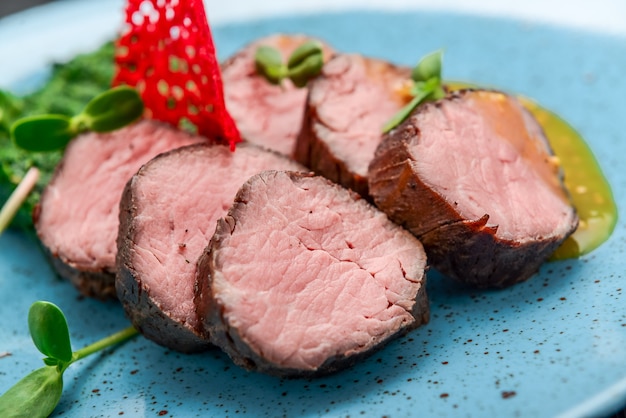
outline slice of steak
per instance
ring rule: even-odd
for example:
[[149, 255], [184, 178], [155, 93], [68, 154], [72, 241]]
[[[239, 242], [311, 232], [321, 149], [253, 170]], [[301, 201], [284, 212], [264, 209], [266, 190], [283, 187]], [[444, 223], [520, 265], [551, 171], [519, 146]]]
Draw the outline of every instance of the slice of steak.
[[196, 306], [213, 342], [224, 350], [237, 364], [246, 368], [286, 377], [312, 376], [332, 372], [348, 366], [379, 348], [386, 342], [428, 321], [429, 314], [424, 275], [426, 257], [421, 243], [405, 230], [394, 224], [381, 212], [354, 193], [321, 177], [308, 174], [270, 171], [254, 176], [242, 187], [226, 217], [220, 220], [209, 247], [199, 261]]
[[337, 55], [324, 66], [321, 75], [310, 83], [303, 126], [296, 143], [296, 160], [309, 167], [315, 172], [364, 196], [368, 196], [367, 172], [369, 164], [382, 137], [382, 126], [406, 104], [407, 98], [402, 93], [410, 76], [410, 69], [395, 66], [387, 62], [358, 55]]
[[562, 182], [562, 173], [539, 124], [517, 100], [500, 92], [467, 90], [450, 95], [439, 101], [422, 105], [402, 124], [385, 136], [369, 168], [369, 187], [375, 203], [395, 221], [408, 229], [423, 242], [432, 265], [444, 273], [461, 281], [481, 287], [502, 287], [528, 279], [577, 226], [578, 220]]
[[[308, 89], [304, 88], [297, 88], [288, 80], [284, 80], [282, 85], [273, 85], [257, 73], [254, 58], [257, 48], [262, 45], [273, 47], [280, 51], [285, 62], [294, 50], [305, 42], [314, 39], [303, 35], [295, 35], [277, 34], [260, 39], [248, 45], [223, 63], [222, 71], [225, 99], [228, 110], [245, 140], [279, 152], [293, 158], [295, 142], [301, 126]], [[331, 47], [323, 43], [324, 53], [326, 60], [333, 53]]]
[[144, 165], [127, 184], [121, 201], [117, 264], [118, 272], [116, 283], [117, 295], [134, 326], [148, 338], [162, 345], [183, 352], [198, 351], [208, 347], [209, 343], [201, 334], [193, 301], [197, 261], [215, 231], [216, 220], [225, 215], [241, 185], [251, 176], [263, 170], [276, 169], [305, 170], [299, 164], [276, 153], [264, 150], [251, 144], [239, 144], [234, 153], [224, 146], [201, 144], [177, 149], [159, 156]]
[[71, 281], [83, 295], [104, 299], [115, 297], [115, 264], [119, 203], [125, 184], [141, 165], [160, 153], [185, 145], [206, 140], [200, 137], [195, 137], [156, 122], [142, 121], [116, 131], [104, 134], [89, 133], [79, 136], [68, 145], [60, 162], [44, 192], [34, 214], [34, 222], [38, 236], [50, 255], [54, 266], [61, 276]]

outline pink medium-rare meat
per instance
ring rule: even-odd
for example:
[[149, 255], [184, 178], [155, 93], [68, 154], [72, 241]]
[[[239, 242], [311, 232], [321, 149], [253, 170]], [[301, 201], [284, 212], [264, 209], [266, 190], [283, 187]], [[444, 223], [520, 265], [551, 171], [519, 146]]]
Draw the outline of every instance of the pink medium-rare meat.
[[465, 90], [438, 101], [422, 105], [403, 123], [388, 134], [379, 147], [369, 169], [370, 192], [376, 204], [395, 221], [409, 230], [421, 240], [433, 265], [447, 275], [480, 287], [502, 287], [528, 279], [577, 226], [578, 218], [562, 183], [561, 171], [539, 124], [517, 100], [501, 92]]
[[[262, 45], [270, 46], [280, 51], [285, 62], [294, 50], [305, 42], [314, 39], [303, 35], [276, 34], [258, 40], [248, 45], [226, 61], [222, 66], [225, 99], [228, 110], [235, 121], [244, 139], [292, 158], [296, 139], [301, 127], [304, 105], [308, 90], [304, 88], [296, 88], [290, 80], [284, 80], [282, 85], [273, 85], [257, 73], [254, 58], [257, 48]], [[323, 44], [325, 60], [332, 54], [332, 50], [327, 44]]]
[[104, 299], [115, 297], [115, 262], [118, 225], [119, 202], [125, 184], [141, 165], [162, 152], [205, 139], [194, 137], [159, 123], [147, 121], [142, 121], [116, 131], [104, 134], [89, 133], [79, 136], [67, 146], [64, 155], [44, 193], [34, 214], [35, 226], [40, 240], [49, 253], [55, 267], [60, 275], [70, 280], [83, 295]]
[[198, 264], [198, 290], [196, 301], [198, 312], [213, 342], [224, 350], [238, 364], [246, 368], [286, 377], [311, 376], [332, 372], [352, 364], [393, 338], [428, 321], [429, 311], [425, 288], [425, 255], [422, 245], [410, 233], [391, 222], [385, 215], [356, 194], [322, 177], [301, 173], [268, 171], [252, 177], [241, 189], [226, 217], [219, 220], [214, 237]]
[[381, 139], [383, 126], [390, 119], [408, 102], [403, 92], [410, 77], [410, 69], [402, 67], [398, 67], [387, 62], [354, 54], [342, 54], [334, 57], [325, 65], [320, 76], [309, 84], [309, 95], [306, 105], [303, 126], [296, 143], [296, 160], [309, 167], [315, 172], [364, 196], [368, 196], [367, 174], [368, 166]]
[[162, 345], [183, 352], [199, 351], [208, 347], [209, 343], [201, 334], [193, 301], [196, 272], [196, 262], [214, 233], [217, 219], [225, 215], [241, 185], [252, 175], [267, 169], [304, 170], [302, 166], [278, 154], [247, 143], [239, 144], [234, 153], [224, 146], [203, 144], [180, 148], [160, 155], [143, 166], [127, 184], [121, 201], [117, 264], [118, 272], [116, 283], [117, 295], [134, 326], [150, 339]]

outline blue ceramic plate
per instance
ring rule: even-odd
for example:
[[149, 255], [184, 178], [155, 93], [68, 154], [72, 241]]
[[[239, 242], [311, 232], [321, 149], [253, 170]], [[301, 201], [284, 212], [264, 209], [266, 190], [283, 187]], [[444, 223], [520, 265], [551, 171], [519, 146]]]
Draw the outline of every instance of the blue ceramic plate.
[[[98, 416], [442, 416], [508, 416], [533, 417], [605, 415], [626, 405], [626, 317], [624, 280], [626, 241], [624, 225], [620, 222], [608, 243], [581, 259], [546, 264], [536, 276], [525, 283], [500, 291], [477, 291], [463, 287], [433, 273], [428, 283], [432, 312], [432, 322], [392, 344], [352, 369], [317, 380], [282, 380], [241, 370], [219, 351], [198, 355], [181, 355], [138, 337], [119, 347], [88, 358], [71, 367], [66, 374], [64, 395], [54, 414], [75, 417]], [[340, 50], [355, 51], [412, 65], [425, 52], [445, 47], [445, 77], [498, 86], [533, 97], [569, 120], [587, 139], [613, 187], [619, 208], [626, 207], [624, 116], [626, 89], [626, 39], [512, 20], [428, 11], [380, 12], [369, 11], [290, 17], [218, 25], [212, 29], [222, 59], [253, 38], [278, 31], [305, 32], [323, 37]], [[76, 349], [129, 325], [117, 303], [103, 303], [79, 297], [71, 285], [56, 278], [35, 242], [20, 233], [10, 232], [0, 236], [0, 393], [43, 362], [30, 340], [26, 325], [27, 309], [34, 300], [52, 300], [66, 312]], [[106, 8], [99, 2], [74, 2], [73, 8], [56, 6], [0, 21], [0, 49], [13, 49], [11, 60], [1, 54], [0, 80], [19, 90], [29, 89], [45, 73], [44, 59], [52, 46], [68, 54], [96, 45], [116, 30], [110, 24], [122, 18], [118, 7]], [[104, 23], [77, 34], [56, 18], [97, 7]], [[30, 41], [34, 30], [53, 27], [38, 44]], [[50, 33], [65, 37], [63, 41], [49, 40]], [[9, 68], [24, 65], [17, 75]]]

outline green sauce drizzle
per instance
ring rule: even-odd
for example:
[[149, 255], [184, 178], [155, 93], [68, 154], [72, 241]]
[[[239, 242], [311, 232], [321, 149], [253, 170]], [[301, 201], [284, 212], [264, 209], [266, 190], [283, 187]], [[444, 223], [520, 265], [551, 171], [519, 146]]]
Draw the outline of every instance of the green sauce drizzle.
[[[609, 184], [604, 176], [598, 163], [586, 142], [578, 132], [562, 118], [531, 100], [523, 97], [518, 97], [524, 106], [533, 114], [543, 128], [546, 135], [555, 154], [559, 159], [564, 175], [565, 186], [570, 194], [572, 203], [576, 209], [580, 220], [578, 228], [552, 255], [551, 260], [560, 260], [570, 258], [575, 258], [593, 251], [609, 238], [615, 227], [617, 220], [617, 207]], [[445, 85], [452, 90], [476, 86], [468, 83], [456, 82], [450, 82]]]
[[617, 220], [617, 209], [609, 183], [604, 176], [598, 163], [587, 144], [579, 133], [565, 121], [554, 113], [527, 99], [521, 99], [522, 103], [537, 119], [542, 126], [555, 153], [558, 157], [564, 173], [564, 183], [570, 194], [572, 202], [577, 211], [580, 221], [578, 228], [553, 254], [552, 259], [574, 258], [588, 253], [595, 249], [608, 239], [615, 227]]

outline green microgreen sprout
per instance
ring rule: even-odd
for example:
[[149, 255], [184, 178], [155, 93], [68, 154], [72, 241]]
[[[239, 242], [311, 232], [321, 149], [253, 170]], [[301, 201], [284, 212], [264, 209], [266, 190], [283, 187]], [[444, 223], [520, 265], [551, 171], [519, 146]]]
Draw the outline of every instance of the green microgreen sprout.
[[93, 98], [80, 113], [72, 117], [55, 114], [40, 115], [25, 117], [14, 122], [11, 128], [11, 135], [15, 144], [19, 147], [29, 151], [46, 152], [64, 148], [71, 139], [79, 134], [89, 130], [96, 132], [109, 132], [120, 128], [136, 120], [143, 114], [144, 106], [140, 96], [135, 89], [127, 86], [120, 86], [102, 93]]
[[38, 350], [46, 356], [43, 360], [45, 366], [32, 372], [22, 379], [0, 396], [0, 417], [46, 417], [50, 415], [60, 400], [63, 388], [63, 374], [70, 365], [93, 353], [113, 345], [121, 343], [138, 334], [137, 330], [132, 326], [74, 352], [72, 351], [69, 331], [66, 319], [62, 311], [54, 303], [43, 301], [36, 301], [31, 305], [28, 316], [28, 326], [33, 341]]
[[317, 41], [307, 41], [293, 51], [286, 63], [284, 63], [280, 52], [275, 48], [263, 45], [257, 48], [255, 55], [255, 64], [258, 73], [264, 77], [270, 84], [281, 85], [284, 79], [289, 79], [296, 87], [300, 88], [305, 87], [309, 80], [317, 76], [321, 71], [323, 64], [323, 53], [322, 44]]
[[393, 116], [383, 127], [382, 132], [386, 133], [400, 124], [410, 115], [412, 111], [425, 101], [430, 101], [437, 100], [445, 96], [445, 91], [442, 85], [441, 76], [443, 50], [438, 50], [424, 56], [412, 71], [411, 75], [411, 79], [413, 83], [410, 93], [412, 100]]
[[17, 212], [35, 186], [39, 178], [39, 170], [35, 167], [31, 167], [24, 176], [23, 178], [9, 197], [9, 198], [0, 210], [0, 235], [7, 228], [15, 216]]

